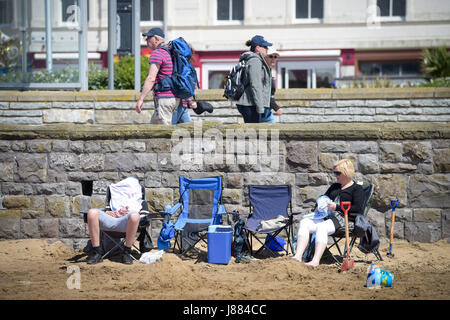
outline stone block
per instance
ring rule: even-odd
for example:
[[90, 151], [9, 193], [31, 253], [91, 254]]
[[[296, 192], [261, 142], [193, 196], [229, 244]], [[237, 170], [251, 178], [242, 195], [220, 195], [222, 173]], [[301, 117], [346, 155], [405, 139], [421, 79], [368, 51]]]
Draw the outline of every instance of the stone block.
[[305, 172], [312, 171], [318, 171], [318, 143], [310, 141], [292, 141], [286, 144], [286, 162], [288, 165], [290, 170]]
[[[19, 195], [24, 194], [24, 184], [21, 183], [5, 182], [1, 184], [1, 194], [4, 195]], [[0, 201], [0, 208], [3, 208], [1, 207], [3, 201]], [[0, 167], [1, 169], [1, 164]]]
[[[0, 218], [0, 235], [0, 239], [19, 239], [20, 237], [20, 223], [21, 219], [16, 217], [12, 217], [10, 218]], [[3, 215], [0, 211], [0, 217]]]
[[27, 141], [26, 146], [27, 144], [27, 152], [34, 152], [41, 153], [45, 152], [46, 153], [51, 152], [51, 141], [47, 140], [35, 140], [31, 141]]
[[392, 162], [396, 163], [402, 161], [403, 147], [401, 143], [397, 142], [383, 142], [379, 144], [380, 150], [380, 160], [383, 162]]
[[408, 204], [410, 207], [423, 208], [450, 208], [450, 198], [448, 195], [448, 191], [450, 187], [450, 175], [436, 174], [431, 176], [427, 175], [417, 174], [410, 177], [408, 188]]
[[421, 162], [431, 162], [432, 157], [432, 153], [431, 144], [426, 142], [404, 142], [403, 145], [403, 161], [408, 163], [417, 164]]
[[38, 219], [21, 219], [21, 236], [24, 238], [39, 238], [39, 236]]
[[242, 188], [243, 186], [243, 177], [242, 173], [230, 173], [226, 174], [226, 187], [231, 188]]
[[73, 109], [75, 110], [65, 109], [51, 109], [49, 110], [43, 110], [43, 122], [46, 123], [94, 123], [94, 110]]
[[79, 156], [73, 153], [50, 153], [49, 156], [49, 168], [54, 169], [60, 171], [80, 171], [80, 163]]
[[33, 190], [34, 188], [34, 194], [41, 195], [65, 194], [66, 184], [64, 183], [40, 183], [42, 184], [38, 184], [34, 185]]
[[3, 206], [8, 209], [29, 209], [30, 207], [31, 201], [30, 197], [26, 196], [18, 195], [17, 196], [13, 195], [14, 196], [5, 196], [3, 200]]
[[434, 172], [441, 173], [446, 173], [450, 172], [450, 148], [445, 149], [434, 150], [433, 153], [433, 166]]
[[102, 146], [101, 142], [97, 141], [86, 141], [84, 144], [84, 152], [87, 153], [91, 154], [92, 153], [102, 153]]
[[378, 151], [378, 143], [374, 141], [350, 141], [348, 142], [349, 146], [349, 151], [355, 153], [377, 153]]
[[105, 154], [88, 153], [79, 155], [80, 170], [85, 171], [92, 171], [97, 172], [102, 171], [104, 170], [105, 160]]
[[171, 188], [150, 188], [146, 189], [146, 200], [149, 206], [149, 211], [153, 212], [157, 212], [164, 209], [167, 203], [174, 205], [175, 203], [174, 204], [173, 192]]
[[338, 154], [330, 153], [321, 153], [319, 156], [319, 171], [326, 172], [331, 172], [335, 163], [339, 160], [339, 156]]
[[424, 222], [439, 223], [441, 220], [441, 209], [429, 208], [416, 208], [414, 209], [413, 210], [413, 221], [418, 222]]
[[91, 207], [91, 197], [82, 195], [78, 195], [71, 198], [70, 199], [72, 216], [81, 217], [82, 217], [81, 212], [88, 212]]
[[69, 217], [70, 215], [70, 204], [69, 197], [65, 196], [46, 196], [45, 199], [46, 211], [50, 216], [57, 217]]
[[77, 182], [69, 181], [65, 183], [65, 195], [70, 196], [77, 196], [82, 194], [82, 187], [80, 182]]
[[123, 144], [123, 151], [126, 152], [145, 152], [146, 148], [146, 143], [141, 141], [124, 141]]
[[222, 199], [224, 204], [240, 204], [242, 200], [241, 197], [242, 190], [240, 189], [229, 189], [225, 188], [223, 191], [222, 195]]
[[59, 235], [59, 219], [51, 218], [45, 218], [43, 219], [39, 219], [39, 223], [38, 226], [40, 238], [57, 238]]
[[139, 115], [135, 110], [96, 110], [95, 115], [96, 123], [101, 124], [116, 124], [120, 125], [121, 124], [146, 124], [150, 123], [151, 115], [152, 117], [152, 111], [144, 109]]
[[112, 154], [105, 154], [105, 158], [104, 169], [107, 171], [117, 171], [121, 172], [142, 171], [144, 172], [149, 171], [153, 171], [157, 170], [157, 155], [152, 153], [116, 153]]
[[378, 156], [374, 154], [362, 154], [358, 156], [358, 168], [361, 173], [365, 174], [378, 173], [380, 170], [379, 165]]
[[81, 238], [86, 237], [86, 225], [82, 219], [78, 218], [61, 218], [63, 219], [58, 219], [60, 220], [59, 227], [59, 236], [63, 238]]
[[37, 183], [46, 182], [47, 176], [47, 163], [48, 163], [46, 154], [18, 154], [14, 157], [16, 157], [17, 168], [13, 179], [17, 182], [35, 182]]
[[404, 207], [408, 204], [406, 191], [407, 185], [407, 177], [398, 175], [388, 174], [390, 175], [380, 175], [372, 177], [372, 182], [374, 185], [374, 192], [372, 206], [377, 208], [380, 210], [390, 210], [389, 198], [395, 198], [399, 199], [399, 207]]
[[317, 198], [324, 194], [328, 188], [328, 186], [324, 186], [314, 187], [307, 186], [307, 187], [300, 188], [296, 188], [297, 192], [296, 191], [297, 199], [296, 205], [303, 207], [314, 207], [316, 202]]
[[411, 242], [415, 241], [419, 242], [432, 243], [437, 241], [441, 239], [441, 228], [440, 230], [441, 224], [439, 223], [415, 222], [405, 222], [405, 239]]
[[69, 142], [66, 140], [56, 140], [52, 141], [52, 151], [55, 152], [64, 152], [68, 151]]

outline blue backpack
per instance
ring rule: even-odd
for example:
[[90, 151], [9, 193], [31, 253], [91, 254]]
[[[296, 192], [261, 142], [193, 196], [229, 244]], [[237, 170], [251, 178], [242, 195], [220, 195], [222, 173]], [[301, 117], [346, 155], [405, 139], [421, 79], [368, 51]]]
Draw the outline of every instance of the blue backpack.
[[198, 83], [197, 74], [194, 67], [190, 62], [192, 55], [190, 47], [182, 37], [173, 40], [166, 46], [160, 47], [162, 48], [170, 53], [173, 61], [173, 73], [171, 77], [163, 77], [155, 86], [155, 91], [165, 91], [169, 90], [173, 91], [176, 97], [183, 98], [195, 97], [195, 88]]

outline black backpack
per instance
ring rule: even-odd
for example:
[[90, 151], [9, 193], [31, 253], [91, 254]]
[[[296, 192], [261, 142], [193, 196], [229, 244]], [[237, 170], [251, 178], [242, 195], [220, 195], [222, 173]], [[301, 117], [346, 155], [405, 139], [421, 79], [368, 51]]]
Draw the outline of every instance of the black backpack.
[[224, 97], [229, 100], [237, 101], [241, 97], [244, 92], [247, 81], [247, 71], [246, 73], [247, 65], [247, 60], [242, 60], [232, 68], [230, 72], [225, 79], [224, 92]]

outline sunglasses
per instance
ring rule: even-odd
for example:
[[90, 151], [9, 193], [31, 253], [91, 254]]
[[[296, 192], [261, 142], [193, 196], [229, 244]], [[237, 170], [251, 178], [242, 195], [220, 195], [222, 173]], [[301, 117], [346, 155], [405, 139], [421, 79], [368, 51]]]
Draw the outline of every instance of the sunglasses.
[[271, 59], [276, 59], [279, 57], [276, 55], [269, 55], [268, 57]]
[[342, 173], [339, 171], [333, 171], [334, 175], [336, 176], [340, 176]]

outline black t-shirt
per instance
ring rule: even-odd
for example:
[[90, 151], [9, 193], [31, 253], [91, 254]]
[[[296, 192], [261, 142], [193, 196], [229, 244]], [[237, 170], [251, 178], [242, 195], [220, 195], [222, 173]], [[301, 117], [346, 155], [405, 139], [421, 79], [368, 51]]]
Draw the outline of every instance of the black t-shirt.
[[[325, 195], [329, 197], [333, 201], [336, 203], [336, 211], [338, 211], [343, 218], [344, 214], [340, 205], [341, 201], [347, 201], [351, 202], [351, 207], [348, 213], [349, 217], [349, 221], [354, 221], [357, 214], [361, 214], [363, 213], [365, 197], [364, 191], [361, 185], [357, 184], [354, 182], [351, 186], [345, 189], [341, 190], [341, 184], [337, 183], [332, 184], [326, 192]], [[343, 227], [342, 222], [341, 224], [342, 219], [339, 219], [334, 216], [330, 219], [332, 219], [336, 230], [341, 227]]]

